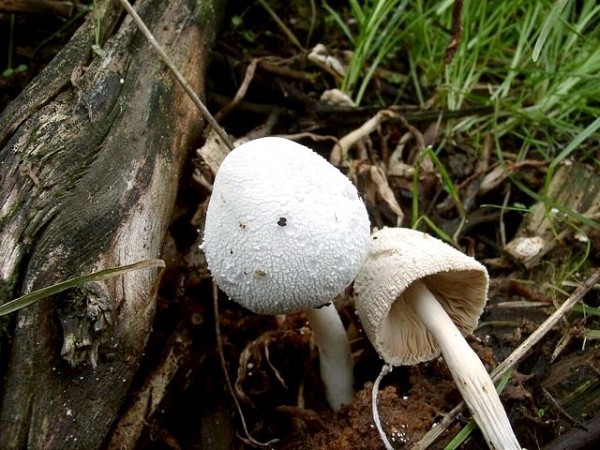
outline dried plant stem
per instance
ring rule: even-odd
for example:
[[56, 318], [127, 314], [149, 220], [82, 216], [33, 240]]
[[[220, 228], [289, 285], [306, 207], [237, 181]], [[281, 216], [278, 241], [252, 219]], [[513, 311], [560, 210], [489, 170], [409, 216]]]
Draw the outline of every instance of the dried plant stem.
[[257, 66], [260, 61], [260, 58], [253, 58], [249, 64], [246, 69], [244, 78], [239, 88], [231, 102], [226, 105], [218, 111], [215, 115], [215, 121], [221, 121], [226, 116], [243, 100], [254, 77]]
[[391, 118], [397, 118], [400, 116], [391, 110], [379, 110], [374, 116], [369, 119], [359, 127], [341, 138], [335, 145], [331, 152], [329, 160], [332, 165], [339, 165], [345, 159], [350, 148], [359, 141], [373, 132], [385, 121]]
[[287, 26], [279, 17], [266, 0], [259, 0], [258, 2], [268, 13], [273, 19], [292, 44], [297, 47], [300, 51], [304, 53], [306, 52], [302, 45], [293, 33]]
[[461, 17], [463, 2], [462, 0], [454, 0], [454, 3], [452, 17], [452, 37], [451, 41], [446, 48], [444, 62], [447, 65], [451, 63], [460, 43], [462, 32]]
[[[564, 303], [550, 316], [517, 348], [500, 364], [494, 370], [491, 375], [492, 380], [496, 382], [509, 370], [536, 344], [554, 327], [575, 304], [582, 299], [585, 295], [600, 279], [600, 269], [596, 269], [591, 276], [578, 286], [578, 287]], [[431, 429], [413, 448], [415, 450], [422, 450], [426, 449], [436, 441], [449, 426], [453, 423], [457, 416], [465, 407], [465, 403], [461, 402], [454, 408], [450, 412], [445, 415], [441, 422]]]
[[139, 29], [159, 55], [162, 61], [166, 64], [182, 87], [197, 107], [201, 111], [202, 115], [219, 136], [223, 142], [230, 150], [234, 148], [232, 143], [228, 136], [221, 126], [219, 125], [206, 107], [165, 52], [136, 12], [127, 0], [120, 0], [121, 3], [132, 18]]
[[215, 282], [212, 283], [213, 304], [215, 324], [215, 331], [217, 343], [217, 348], [224, 375], [225, 381], [239, 415], [243, 430], [246, 437], [241, 439], [247, 443], [254, 446], [266, 447], [275, 443], [280, 439], [273, 439], [264, 443], [256, 440], [250, 435], [241, 406], [235, 394], [228, 371], [226, 361], [224, 355], [223, 350], [218, 307], [218, 288]]
[[499, 379], [512, 367], [536, 344], [570, 311], [570, 309], [586, 295], [600, 279], [600, 269], [596, 269], [589, 278], [582, 282], [566, 301], [550, 316], [512, 353], [500, 364], [495, 368], [491, 375], [494, 382]]

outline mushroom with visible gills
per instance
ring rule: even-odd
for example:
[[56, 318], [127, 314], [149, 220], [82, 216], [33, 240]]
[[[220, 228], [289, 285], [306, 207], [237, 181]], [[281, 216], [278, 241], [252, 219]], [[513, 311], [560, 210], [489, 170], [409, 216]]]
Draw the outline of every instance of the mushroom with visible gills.
[[283, 138], [267, 137], [248, 142], [236, 148], [225, 158], [216, 175], [211, 198], [207, 209], [203, 243], [201, 247], [205, 254], [208, 267], [215, 282], [230, 298], [256, 313], [276, 315], [305, 311], [319, 349], [320, 369], [327, 399], [333, 410], [351, 402], [353, 395], [353, 364], [346, 332], [332, 301], [353, 279], [366, 258], [370, 243], [370, 225], [366, 209], [352, 183], [330, 163], [307, 147]]
[[406, 228], [385, 228], [374, 233], [368, 257], [355, 280], [356, 309], [368, 337], [379, 354], [390, 365], [410, 365], [429, 360], [442, 353], [456, 384], [488, 444], [493, 449], [521, 449], [489, 375], [481, 361], [462, 336], [473, 332], [486, 301], [489, 280], [487, 271], [483, 265], [443, 242], [424, 233]]

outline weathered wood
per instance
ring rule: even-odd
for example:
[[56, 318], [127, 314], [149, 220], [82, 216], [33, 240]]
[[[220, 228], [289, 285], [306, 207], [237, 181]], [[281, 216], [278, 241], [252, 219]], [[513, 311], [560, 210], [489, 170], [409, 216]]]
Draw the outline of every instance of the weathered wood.
[[542, 386], [552, 398], [551, 406], [560, 408], [559, 415], [563, 415], [568, 422], [585, 423], [595, 416], [600, 409], [600, 382], [598, 370], [600, 366], [600, 348], [590, 348], [585, 352], [572, 354], [553, 364], [542, 382]]
[[[561, 164], [554, 174], [549, 187], [548, 197], [558, 204], [567, 209], [583, 214], [597, 215], [600, 203], [600, 178], [596, 168], [577, 162], [570, 162], [566, 164]], [[556, 220], [543, 204], [539, 203], [533, 209], [532, 213], [528, 215], [519, 231], [520, 235], [539, 236], [550, 240], [556, 235]]]
[[[203, 122], [198, 112], [116, 1], [98, 2], [98, 7], [54, 61], [31, 84], [0, 116], [0, 302], [70, 277], [98, 269], [159, 256], [169, 220], [183, 163], [198, 140]], [[3, 378], [0, 414], [0, 448], [101, 448], [113, 425], [144, 350], [154, 312], [155, 270], [143, 270], [101, 283], [93, 283], [36, 304], [18, 313], [4, 328], [5, 335], [0, 352]], [[141, 0], [134, 6], [196, 91], [201, 92], [208, 48], [213, 40], [224, 0], [179, 1]], [[96, 19], [99, 18], [101, 52], [94, 53]]]
[[[540, 262], [547, 261], [546, 255], [556, 256], [549, 258], [559, 261], [565, 261], [574, 259], [569, 255], [578, 250], [575, 246], [564, 246], [564, 240], [572, 237], [575, 233], [575, 229], [564, 224], [564, 220], [569, 220], [580, 226], [582, 231], [588, 232], [593, 231], [588, 225], [580, 224], [576, 220], [568, 218], [563, 212], [549, 208], [540, 200], [525, 217], [517, 232], [516, 237], [505, 249], [523, 263], [526, 268], [536, 268], [537, 278], [541, 280], [552, 279], [556, 274], [547, 272], [555, 270], [551, 263], [540, 268]], [[567, 210], [573, 211], [591, 220], [598, 221], [600, 206], [600, 178], [595, 168], [581, 163], [571, 162], [559, 166], [553, 176], [546, 196], [556, 204]], [[553, 252], [557, 248], [562, 249], [561, 253]]]

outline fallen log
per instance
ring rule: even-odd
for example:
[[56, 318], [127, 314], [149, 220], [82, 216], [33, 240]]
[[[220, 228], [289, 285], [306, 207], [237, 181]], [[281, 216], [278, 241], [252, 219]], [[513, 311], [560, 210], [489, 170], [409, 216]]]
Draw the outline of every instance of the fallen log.
[[[100, 2], [61, 52], [0, 115], [0, 303], [83, 273], [160, 256], [184, 162], [198, 141], [203, 124], [200, 114], [117, 1]], [[4, 380], [0, 394], [0, 448], [101, 448], [110, 434], [141, 358], [154, 315], [154, 292], [157, 270], [141, 270], [104, 282], [90, 283], [28, 307], [1, 323], [0, 374]], [[217, 0], [183, 1], [137, 0], [136, 10], [197, 93], [202, 93], [207, 59], [225, 2]]]

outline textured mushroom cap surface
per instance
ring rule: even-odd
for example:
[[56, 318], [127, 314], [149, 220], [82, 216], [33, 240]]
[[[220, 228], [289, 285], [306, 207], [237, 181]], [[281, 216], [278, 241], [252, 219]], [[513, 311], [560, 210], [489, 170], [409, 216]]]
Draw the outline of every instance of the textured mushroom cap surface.
[[207, 211], [204, 238], [202, 245], [210, 272], [219, 287], [232, 299], [258, 314], [285, 314], [317, 307], [329, 302], [352, 281], [367, 256], [370, 243], [370, 225], [366, 209], [352, 183], [338, 170], [318, 154], [303, 145], [281, 138], [269, 137], [251, 141], [236, 148], [225, 158], [216, 175], [212, 194]]
[[369, 254], [354, 282], [354, 290], [356, 294], [356, 309], [368, 337], [382, 358], [392, 365], [410, 365], [429, 360], [439, 355], [440, 351], [435, 339], [426, 329], [415, 313], [405, 302], [406, 295], [410, 295], [410, 285], [417, 280], [421, 280], [437, 299], [463, 335], [470, 334], [476, 326], [486, 301], [489, 280], [487, 271], [483, 265], [440, 240], [421, 232], [405, 228], [385, 228], [373, 234]]

